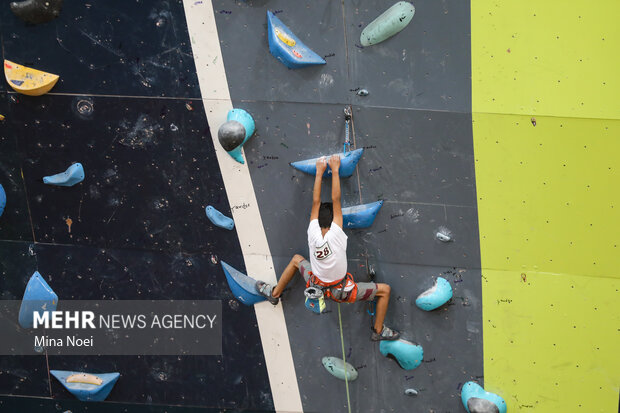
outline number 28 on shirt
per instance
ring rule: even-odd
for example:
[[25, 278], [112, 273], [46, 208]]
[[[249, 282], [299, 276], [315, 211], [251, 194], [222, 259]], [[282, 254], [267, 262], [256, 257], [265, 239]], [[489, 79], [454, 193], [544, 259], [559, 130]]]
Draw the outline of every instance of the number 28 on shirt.
[[332, 252], [328, 242], [325, 242], [322, 246], [315, 248], [315, 250], [314, 254], [316, 259], [319, 260], [323, 260], [332, 255]]

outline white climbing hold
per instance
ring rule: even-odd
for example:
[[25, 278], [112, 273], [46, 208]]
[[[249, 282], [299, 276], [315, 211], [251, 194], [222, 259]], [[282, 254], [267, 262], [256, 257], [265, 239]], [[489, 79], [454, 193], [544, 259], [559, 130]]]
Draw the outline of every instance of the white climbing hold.
[[443, 227], [439, 227], [436, 233], [436, 238], [441, 241], [444, 242], [449, 242], [453, 241], [453, 236], [451, 231], [447, 228], [442, 226]]

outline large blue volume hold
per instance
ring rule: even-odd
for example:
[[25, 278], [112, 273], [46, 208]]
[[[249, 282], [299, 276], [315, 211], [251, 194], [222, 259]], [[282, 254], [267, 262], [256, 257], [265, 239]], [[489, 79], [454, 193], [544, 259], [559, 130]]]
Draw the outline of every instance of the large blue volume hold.
[[438, 277], [434, 285], [429, 289], [419, 295], [416, 300], [416, 306], [425, 311], [430, 311], [438, 308], [448, 302], [453, 297], [453, 291], [449, 282], [445, 279], [441, 277]]
[[317, 65], [326, 64], [325, 60], [309, 48], [286, 26], [271, 12], [267, 11], [268, 27], [268, 33], [269, 49], [272, 55], [290, 69], [300, 68], [312, 65]]
[[383, 204], [383, 200], [372, 203], [348, 207], [342, 208], [343, 220], [343, 228], [354, 229], [367, 228], [371, 226], [378, 212]]
[[412, 343], [403, 339], [399, 339], [392, 341], [384, 340], [380, 342], [380, 351], [382, 355], [386, 356], [390, 355], [393, 356], [401, 367], [406, 370], [413, 370], [421, 364], [423, 357], [423, 349], [420, 345]]
[[236, 121], [240, 123], [245, 129], [245, 137], [241, 144], [235, 148], [227, 152], [229, 154], [238, 162], [243, 164], [244, 161], [241, 150], [243, 146], [254, 133], [255, 131], [255, 122], [252, 116], [246, 111], [242, 109], [233, 109], [228, 112], [227, 117], [227, 121]]
[[85, 175], [83, 167], [81, 163], [75, 163], [68, 168], [65, 172], [60, 173], [51, 176], [47, 176], [42, 179], [45, 184], [60, 186], [65, 186], [69, 187], [74, 185], [84, 180]]
[[507, 409], [507, 405], [503, 398], [493, 393], [488, 392], [475, 382], [469, 381], [464, 384], [461, 393], [461, 399], [465, 408], [468, 413], [506, 413]]
[[238, 300], [244, 304], [250, 306], [267, 299], [256, 292], [256, 280], [240, 272], [223, 261], [221, 263], [223, 269], [231, 291], [237, 300]]
[[24, 328], [33, 328], [33, 314], [36, 312], [41, 313], [55, 311], [58, 303], [58, 296], [47, 283], [43, 278], [38, 271], [35, 271], [31, 277], [26, 287], [20, 308], [18, 322]]
[[[339, 176], [343, 178], [351, 176], [355, 170], [355, 168], [363, 153], [363, 147], [349, 152], [337, 154], [341, 157], [341, 164], [339, 170]], [[319, 157], [301, 161], [293, 162], [291, 164], [294, 168], [311, 175], [316, 175], [316, 163]], [[328, 164], [323, 176], [327, 177], [332, 175], [331, 169]], [[329, 157], [325, 158], [329, 160]]]
[[212, 206], [208, 205], [205, 209], [206, 214], [210, 221], [216, 226], [230, 230], [234, 229], [234, 220], [224, 215], [219, 211]]
[[81, 401], [104, 401], [111, 391], [120, 375], [118, 372], [96, 374], [95, 376], [102, 380], [101, 384], [80, 383], [74, 382], [67, 382], [67, 378], [74, 375], [78, 375], [81, 373], [77, 372], [56, 370], [50, 370], [50, 373], [72, 394]]
[[0, 215], [1, 217], [3, 213], [6, 205], [6, 194], [4, 189], [2, 185], [0, 183]]

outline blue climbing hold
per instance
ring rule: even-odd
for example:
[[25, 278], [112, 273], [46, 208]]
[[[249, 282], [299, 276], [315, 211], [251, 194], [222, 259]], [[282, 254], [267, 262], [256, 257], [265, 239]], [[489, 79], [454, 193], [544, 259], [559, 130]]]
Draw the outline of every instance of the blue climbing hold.
[[256, 280], [240, 272], [223, 261], [221, 263], [223, 269], [231, 291], [237, 300], [246, 305], [250, 306], [267, 299], [256, 292]]
[[34, 312], [48, 312], [55, 311], [58, 303], [58, 296], [47, 283], [43, 278], [38, 271], [35, 271], [31, 277], [26, 287], [20, 308], [18, 322], [24, 328], [33, 328], [33, 316]]
[[372, 203], [342, 208], [343, 220], [343, 224], [344, 228], [353, 229], [367, 228], [371, 226], [378, 212], [383, 204], [383, 200]]
[[252, 116], [246, 111], [242, 109], [233, 109], [228, 112], [227, 117], [227, 121], [236, 121], [240, 123], [245, 129], [245, 137], [241, 144], [235, 148], [227, 152], [231, 156], [238, 162], [243, 164], [244, 161], [241, 150], [243, 146], [255, 132], [255, 122]]
[[3, 213], [6, 205], [6, 194], [4, 189], [2, 185], [0, 183], [0, 215], [1, 217]]
[[83, 167], [81, 163], [75, 163], [70, 166], [65, 172], [59, 173], [55, 175], [43, 177], [43, 181], [45, 184], [70, 187], [84, 180], [85, 175]]
[[93, 374], [58, 370], [50, 370], [50, 373], [72, 394], [81, 401], [104, 401], [111, 391], [120, 375], [118, 372], [110, 373]]
[[475, 382], [469, 381], [464, 384], [461, 393], [461, 399], [464, 406], [468, 413], [506, 413], [507, 409], [507, 405], [503, 398], [493, 393], [488, 392]]
[[416, 304], [421, 310], [430, 311], [436, 309], [448, 302], [453, 297], [453, 291], [449, 282], [445, 279], [441, 277], [438, 277], [434, 285], [430, 288], [419, 295], [416, 300]]
[[[363, 147], [349, 152], [337, 154], [341, 157], [341, 164], [339, 170], [339, 174], [341, 178], [350, 177], [353, 173], [363, 153]], [[316, 175], [316, 161], [321, 158], [316, 158], [290, 163], [294, 168], [311, 175]], [[331, 176], [331, 169], [328, 165], [323, 177]]]
[[206, 214], [210, 221], [216, 226], [230, 230], [234, 229], [234, 220], [224, 215], [219, 211], [210, 205], [205, 208]]
[[401, 368], [408, 370], [412, 370], [416, 368], [421, 364], [423, 357], [423, 349], [420, 345], [412, 343], [403, 339], [400, 339], [391, 341], [385, 340], [380, 342], [380, 351], [382, 355], [386, 356], [390, 355], [395, 358]]
[[300, 41], [298, 37], [286, 26], [270, 11], [267, 12], [268, 26], [268, 34], [269, 48], [272, 55], [290, 69], [295, 69], [313, 65], [317, 65], [326, 64], [326, 61]]

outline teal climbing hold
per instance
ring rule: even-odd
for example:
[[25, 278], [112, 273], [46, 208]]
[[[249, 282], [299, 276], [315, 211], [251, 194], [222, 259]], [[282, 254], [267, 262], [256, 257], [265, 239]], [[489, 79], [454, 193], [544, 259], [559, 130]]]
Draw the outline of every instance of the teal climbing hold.
[[223, 261], [220, 261], [225, 274], [230, 290], [237, 300], [246, 305], [250, 306], [262, 301], [266, 301], [266, 298], [256, 292], [256, 280], [242, 273]]
[[77, 372], [56, 370], [50, 370], [50, 372], [68, 391], [81, 401], [104, 401], [107, 397], [113, 388], [120, 375], [118, 372], [110, 373], [103, 373], [93, 374]]
[[[363, 153], [363, 147], [352, 151], [336, 154], [340, 156], [341, 162], [339, 170], [339, 175], [341, 178], [350, 177], [355, 170], [355, 168]], [[294, 168], [311, 175], [316, 175], [316, 163], [319, 157], [290, 163]], [[327, 177], [332, 175], [331, 169], [328, 165], [323, 176]]]
[[395, 358], [400, 367], [406, 370], [412, 370], [416, 368], [421, 364], [423, 357], [423, 349], [420, 345], [412, 343], [403, 339], [400, 339], [391, 341], [386, 340], [380, 341], [380, 351], [383, 356], [391, 356]]
[[4, 189], [2, 185], [0, 183], [0, 215], [1, 217], [3, 213], [6, 205], [6, 194]]
[[449, 282], [445, 279], [441, 277], [438, 277], [434, 285], [430, 288], [419, 295], [416, 300], [416, 306], [425, 311], [431, 311], [438, 308], [448, 302], [453, 297], [453, 291]]
[[205, 209], [206, 214], [210, 221], [216, 226], [230, 230], [234, 229], [234, 220], [226, 216], [212, 206], [208, 205]]
[[43, 178], [43, 182], [50, 185], [70, 187], [84, 180], [85, 175], [83, 167], [81, 163], [75, 163], [68, 167], [66, 171], [55, 175], [50, 176], [46, 176]]
[[464, 406], [468, 413], [506, 413], [507, 409], [507, 405], [503, 398], [496, 394], [485, 391], [481, 386], [474, 382], [470, 381], [464, 384], [461, 390], [461, 399]]
[[358, 377], [358, 373], [356, 369], [350, 364], [337, 357], [322, 357], [322, 363], [325, 368], [329, 373], [338, 378], [345, 381], [345, 376], [347, 381], [355, 381]]
[[411, 3], [404, 1], [399, 1], [388, 9], [368, 25], [362, 32], [360, 38], [362, 46], [369, 46], [377, 44], [384, 41], [393, 36], [405, 28], [412, 19], [415, 13], [415, 7]]
[[242, 109], [233, 109], [228, 112], [227, 118], [227, 122], [235, 121], [239, 123], [244, 127], [245, 133], [243, 141], [235, 148], [226, 152], [231, 156], [238, 162], [244, 164], [243, 156], [241, 150], [243, 146], [250, 138], [254, 134], [255, 130], [255, 122], [252, 116], [246, 111]]
[[343, 220], [343, 228], [354, 229], [367, 228], [371, 226], [378, 212], [383, 205], [383, 201], [382, 200], [371, 203], [342, 208]]
[[58, 303], [58, 296], [47, 283], [43, 278], [38, 271], [35, 271], [27, 284], [21, 304], [18, 319], [19, 324], [24, 328], [33, 328], [33, 315], [35, 312], [39, 313], [55, 311]]
[[278, 60], [290, 69], [295, 69], [313, 65], [319, 65], [326, 64], [326, 61], [308, 47], [285, 25], [270, 11], [267, 12], [268, 24], [268, 40], [270, 53]]

